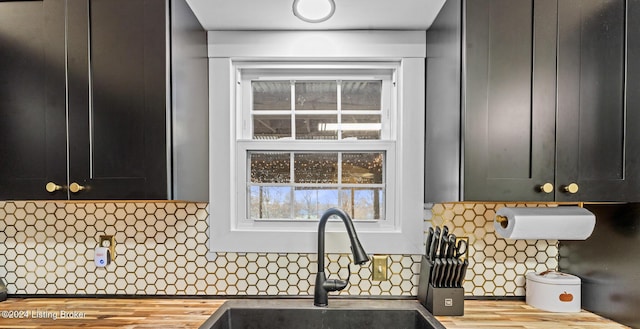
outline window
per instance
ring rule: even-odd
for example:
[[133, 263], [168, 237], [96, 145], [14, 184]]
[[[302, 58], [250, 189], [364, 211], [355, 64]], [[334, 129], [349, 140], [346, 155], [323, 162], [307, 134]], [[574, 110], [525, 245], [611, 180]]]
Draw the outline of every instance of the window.
[[[424, 223], [423, 206], [424, 189], [425, 33], [418, 31], [209, 31], [209, 93], [210, 97], [209, 162], [210, 170], [209, 237], [210, 257], [220, 252], [317, 252], [318, 217], [330, 206], [339, 206], [353, 217], [359, 238], [368, 253], [406, 254], [423, 254]], [[327, 252], [349, 252], [348, 238], [340, 220], [328, 222], [325, 247]]]
[[392, 135], [395, 89], [393, 85], [397, 64], [377, 64], [355, 70], [351, 65], [273, 64], [241, 64], [236, 68], [240, 87], [236, 89], [238, 102], [236, 106], [241, 120], [237, 135], [239, 157], [244, 159], [240, 177], [247, 191], [245, 197], [238, 200], [239, 216], [247, 226], [257, 221], [317, 221], [325, 210], [335, 206], [343, 209], [356, 221], [386, 221], [386, 194], [389, 174], [388, 154], [393, 154], [394, 145]]

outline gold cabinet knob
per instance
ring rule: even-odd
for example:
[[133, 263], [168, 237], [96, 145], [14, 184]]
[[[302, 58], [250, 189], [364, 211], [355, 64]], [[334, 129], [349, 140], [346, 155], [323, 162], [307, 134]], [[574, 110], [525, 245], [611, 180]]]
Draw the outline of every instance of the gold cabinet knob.
[[72, 193], [78, 193], [80, 191], [85, 189], [85, 187], [81, 185], [77, 184], [79, 183], [73, 182], [75, 183], [70, 184], [69, 189]]
[[579, 188], [578, 184], [574, 183], [570, 183], [570, 184], [562, 187], [563, 191], [572, 194], [574, 194], [578, 192]]
[[553, 184], [548, 182], [542, 185], [538, 186], [538, 190], [541, 192], [548, 194], [552, 192], [553, 192]]
[[54, 183], [55, 182], [48, 182], [45, 187], [47, 192], [52, 193], [59, 190], [63, 189], [63, 187]]

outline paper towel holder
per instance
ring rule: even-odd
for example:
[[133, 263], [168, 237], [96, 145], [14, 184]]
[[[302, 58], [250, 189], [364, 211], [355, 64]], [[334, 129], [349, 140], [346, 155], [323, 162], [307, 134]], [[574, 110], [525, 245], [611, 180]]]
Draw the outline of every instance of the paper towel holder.
[[[568, 204], [559, 204], [554, 207], [505, 207], [498, 210], [495, 215], [494, 226], [497, 235], [501, 236], [508, 239], [551, 240], [584, 240], [591, 235], [595, 227], [595, 214], [584, 208], [584, 202]], [[547, 227], [546, 229], [540, 229], [541, 224]], [[552, 231], [548, 230], [552, 227]]]
[[[496, 215], [495, 220], [495, 221], [499, 223], [503, 229], [506, 229], [508, 225], [508, 217], [500, 215]], [[577, 206], [581, 208], [584, 208], [584, 202], [578, 202], [574, 204], [573, 203], [569, 204], [562, 204], [558, 205], [558, 207], [567, 206]]]

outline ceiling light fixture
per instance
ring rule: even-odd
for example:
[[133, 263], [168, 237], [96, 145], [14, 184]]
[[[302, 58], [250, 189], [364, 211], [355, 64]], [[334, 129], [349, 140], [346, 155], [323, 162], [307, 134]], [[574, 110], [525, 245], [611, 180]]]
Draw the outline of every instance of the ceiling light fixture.
[[318, 23], [323, 22], [327, 20], [332, 17], [335, 11], [335, 4], [333, 0], [294, 0], [293, 5], [293, 12], [295, 16], [302, 20], [306, 22], [313, 23]]

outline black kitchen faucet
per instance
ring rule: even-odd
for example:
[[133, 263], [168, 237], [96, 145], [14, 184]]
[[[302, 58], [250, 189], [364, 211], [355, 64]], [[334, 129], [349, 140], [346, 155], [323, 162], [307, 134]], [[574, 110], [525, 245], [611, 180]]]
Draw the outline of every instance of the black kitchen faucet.
[[335, 208], [330, 208], [322, 216], [319, 223], [318, 234], [318, 268], [316, 278], [314, 294], [314, 305], [323, 307], [328, 305], [328, 291], [338, 291], [343, 289], [348, 285], [348, 280], [331, 279], [327, 280], [324, 271], [325, 231], [326, 223], [330, 217], [334, 215], [341, 218], [345, 226], [351, 242], [351, 247], [354, 263], [360, 265], [365, 264], [369, 259], [359, 241], [351, 218], [342, 210]]

